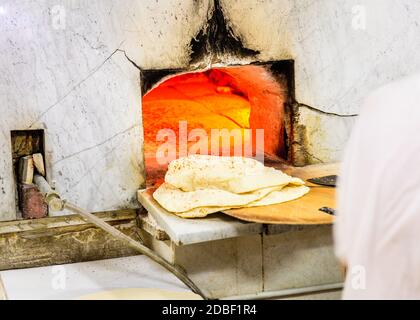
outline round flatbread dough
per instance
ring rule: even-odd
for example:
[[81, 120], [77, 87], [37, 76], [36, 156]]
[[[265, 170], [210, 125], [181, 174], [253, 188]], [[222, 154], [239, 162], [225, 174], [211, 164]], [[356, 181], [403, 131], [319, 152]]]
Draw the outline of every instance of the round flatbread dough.
[[77, 299], [82, 300], [202, 300], [201, 296], [198, 295], [192, 292], [184, 291], [172, 291], [159, 289], [147, 288], [127, 288], [125, 289], [118, 289], [107, 291], [100, 292], [82, 296]]

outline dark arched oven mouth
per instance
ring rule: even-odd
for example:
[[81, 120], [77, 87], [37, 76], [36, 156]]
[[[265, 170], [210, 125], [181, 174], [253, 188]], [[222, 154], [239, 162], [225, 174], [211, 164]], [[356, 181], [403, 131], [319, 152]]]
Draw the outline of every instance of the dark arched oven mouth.
[[[265, 162], [278, 162], [290, 160], [289, 149], [291, 115], [293, 96], [293, 61], [284, 61], [263, 63], [259, 62], [246, 65], [217, 67], [199, 71], [175, 70], [147, 70], [142, 72], [142, 105], [144, 140], [144, 150], [147, 185], [152, 186], [161, 181], [166, 170], [168, 161], [173, 158], [193, 154], [208, 154], [230, 156], [247, 156], [256, 157], [263, 154]], [[218, 129], [221, 136], [220, 138], [213, 136]], [[198, 129], [202, 133], [199, 138], [195, 133]], [[218, 147], [214, 144], [215, 139], [220, 139]], [[174, 150], [172, 158], [167, 154]], [[239, 139], [241, 145], [237, 148]]]

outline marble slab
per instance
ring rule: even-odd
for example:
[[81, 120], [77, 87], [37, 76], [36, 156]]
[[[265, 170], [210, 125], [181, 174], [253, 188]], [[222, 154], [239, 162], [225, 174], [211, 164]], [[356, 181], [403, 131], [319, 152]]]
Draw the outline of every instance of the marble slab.
[[231, 238], [248, 235], [258, 234], [263, 232], [263, 224], [245, 222], [227, 216], [222, 214], [213, 214], [205, 218], [195, 219], [186, 219], [180, 218], [175, 215], [170, 213], [161, 207], [152, 197], [152, 189], [138, 191], [138, 199], [141, 204], [165, 231], [176, 245], [185, 245]]

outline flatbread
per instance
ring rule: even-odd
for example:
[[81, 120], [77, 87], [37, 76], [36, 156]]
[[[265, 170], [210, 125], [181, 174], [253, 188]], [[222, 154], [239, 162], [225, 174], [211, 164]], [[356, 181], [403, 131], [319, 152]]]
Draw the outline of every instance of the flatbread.
[[184, 218], [192, 218], [203, 217], [215, 212], [236, 208], [263, 206], [280, 203], [296, 199], [306, 194], [309, 190], [301, 179], [292, 177], [279, 170], [272, 168], [266, 167], [261, 163], [253, 159], [240, 157], [225, 157], [195, 155], [175, 160], [169, 164], [168, 170], [165, 176], [165, 181], [153, 194], [153, 198], [166, 210]]
[[278, 170], [269, 167], [265, 167], [262, 163], [250, 158], [240, 157], [224, 157], [205, 155], [193, 155], [175, 160], [170, 163], [165, 178], [165, 182], [177, 188], [187, 192], [203, 189], [213, 189], [222, 190], [237, 194], [248, 193], [257, 190], [270, 187], [289, 184], [301, 185], [305, 184], [301, 179], [292, 177]]
[[212, 213], [229, 210], [230, 209], [244, 208], [265, 206], [270, 205], [282, 203], [294, 200], [299, 198], [303, 196], [309, 192], [310, 188], [306, 186], [288, 186], [281, 189], [282, 190], [273, 191], [266, 196], [260, 199], [243, 206], [235, 207], [203, 207], [192, 209], [192, 210], [180, 213], [176, 213], [177, 216], [184, 218], [201, 218], [206, 216]]
[[215, 189], [203, 189], [189, 192], [185, 192], [167, 183], [163, 183], [153, 194], [154, 199], [166, 210], [175, 213], [180, 213], [192, 210], [196, 208], [205, 207], [241, 207], [264, 197], [273, 191], [280, 190], [287, 185], [283, 185], [260, 189], [252, 192], [241, 194], [237, 194], [223, 190]]
[[83, 296], [79, 297], [78, 300], [203, 300], [200, 296], [192, 292], [184, 291], [172, 291], [159, 289], [145, 288], [127, 288], [125, 289], [119, 289], [104, 291]]

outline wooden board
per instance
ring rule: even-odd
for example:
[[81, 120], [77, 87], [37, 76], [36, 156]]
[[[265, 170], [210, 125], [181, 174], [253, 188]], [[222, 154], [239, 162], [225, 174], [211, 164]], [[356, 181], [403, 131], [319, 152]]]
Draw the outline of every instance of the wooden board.
[[[54, 228], [77, 226], [88, 224], [83, 217], [75, 214], [70, 215], [53, 217], [49, 217], [37, 219], [15, 220], [14, 221], [0, 222], [0, 235], [10, 233], [17, 233], [27, 231], [32, 231], [34, 232], [38, 231], [42, 232]], [[95, 216], [109, 223], [118, 223], [122, 221], [131, 221], [136, 219], [137, 215], [136, 210], [126, 209], [128, 210], [121, 210], [109, 212], [101, 212], [95, 213]], [[89, 226], [93, 226], [90, 223]]]
[[[314, 225], [323, 224], [331, 224], [334, 220], [333, 216], [318, 210], [323, 207], [336, 208], [335, 195], [335, 188], [320, 186], [307, 182], [306, 183], [310, 188], [310, 192], [301, 198], [291, 201], [274, 205], [259, 207], [243, 208], [224, 211], [224, 213], [231, 216], [242, 220], [268, 224], [297, 224], [301, 225], [310, 224]], [[329, 175], [338, 173], [338, 164], [327, 164], [325, 165], [314, 165], [300, 168], [292, 167], [280, 167], [278, 168], [293, 176], [298, 177], [306, 181], [307, 179]]]
[[318, 208], [325, 207], [335, 208], [335, 189], [327, 187], [311, 187], [310, 192], [304, 196], [298, 199], [284, 203], [260, 207], [243, 208], [224, 211], [223, 212], [228, 215], [242, 220], [259, 223], [270, 224], [297, 224], [301, 225], [306, 224], [332, 224], [334, 217], [321, 211]]
[[[53, 217], [40, 219], [5, 222], [0, 223], [0, 270], [36, 267], [112, 258], [134, 255], [139, 253], [126, 245], [126, 244], [91, 224], [84, 221], [79, 215], [69, 215], [71, 216]], [[136, 210], [123, 210], [121, 211], [107, 212], [95, 214], [132, 238], [140, 240], [139, 235], [140, 230], [136, 224]]]

